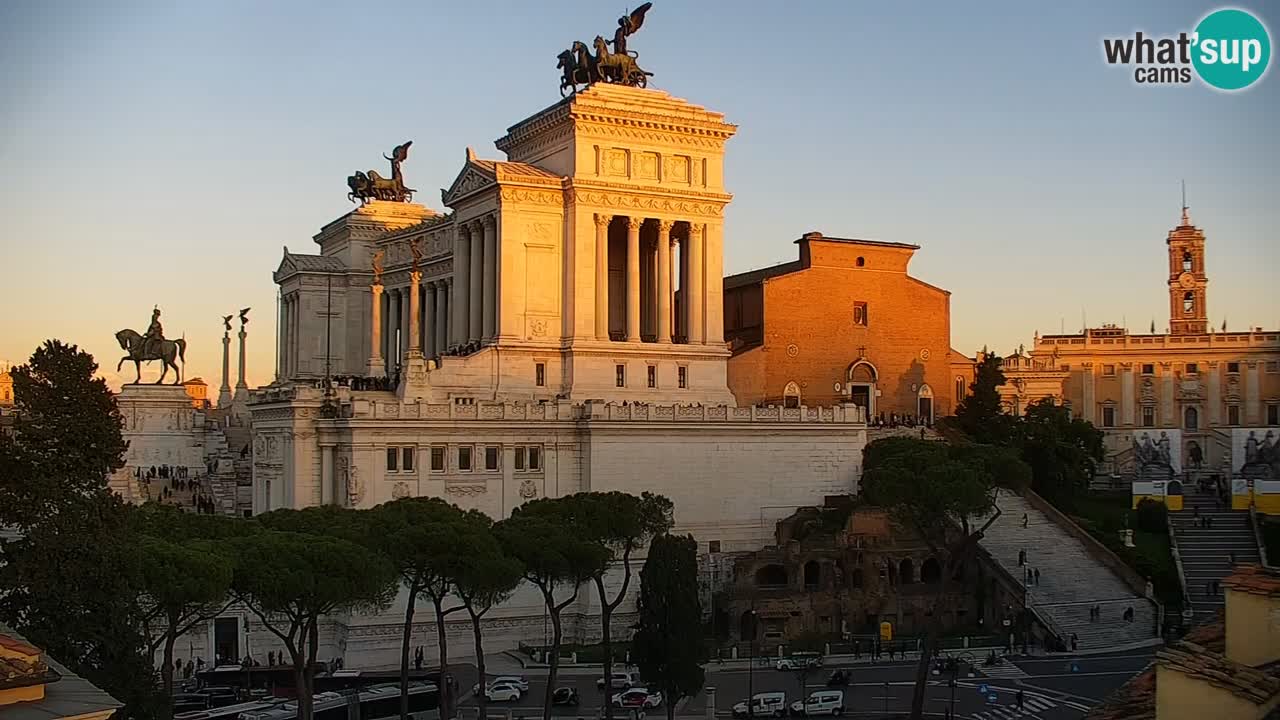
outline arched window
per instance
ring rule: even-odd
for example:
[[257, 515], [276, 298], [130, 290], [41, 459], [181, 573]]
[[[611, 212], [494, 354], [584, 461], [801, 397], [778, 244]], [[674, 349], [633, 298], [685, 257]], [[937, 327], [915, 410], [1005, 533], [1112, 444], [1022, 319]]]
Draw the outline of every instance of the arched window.
[[956, 376], [955, 381], [955, 403], [958, 404], [966, 395], [966, 385], [963, 376]]
[[862, 588], [864, 585], [864, 573], [862, 567], [856, 567], [851, 574], [851, 586], [854, 588]]
[[933, 393], [931, 388], [927, 383], [921, 385], [918, 391], [917, 410], [916, 415], [918, 422], [931, 426], [933, 421], [934, 410], [933, 403]]
[[1188, 430], [1198, 430], [1198, 410], [1194, 407], [1187, 407], [1184, 412], [1184, 428]]
[[1190, 315], [1194, 313], [1195, 307], [1195, 300], [1194, 293], [1190, 291], [1184, 292], [1183, 304], [1184, 314]]
[[820, 565], [815, 559], [805, 563], [803, 570], [804, 578], [804, 584], [807, 589], [816, 589], [820, 583]]
[[928, 558], [922, 565], [920, 575], [920, 581], [927, 584], [935, 583], [939, 580], [941, 573], [941, 569], [937, 560], [933, 558]]
[[1184, 251], [1182, 255], [1182, 271], [1191, 271], [1193, 264], [1193, 258], [1190, 251]]
[[789, 382], [784, 389], [784, 407], [789, 408], [799, 408], [801, 404], [801, 393], [799, 385], [795, 382]]
[[913, 562], [909, 557], [902, 560], [899, 566], [899, 580], [900, 584], [911, 584], [915, 582]]
[[856, 258], [856, 267], [865, 267], [865, 257], [860, 256]]
[[788, 584], [788, 578], [786, 569], [782, 565], [773, 564], [766, 565], [758, 569], [755, 576], [756, 586], [784, 586]]

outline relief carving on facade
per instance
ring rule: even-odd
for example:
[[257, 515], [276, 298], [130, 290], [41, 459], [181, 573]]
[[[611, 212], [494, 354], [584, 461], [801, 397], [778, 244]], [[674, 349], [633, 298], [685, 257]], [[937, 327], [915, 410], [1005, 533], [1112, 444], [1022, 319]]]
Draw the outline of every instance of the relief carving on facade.
[[655, 211], [697, 217], [720, 217], [723, 213], [723, 203], [707, 203], [663, 197], [648, 196], [617, 192], [610, 192], [575, 189], [570, 191], [570, 202], [619, 209]]
[[526, 479], [522, 481], [519, 490], [519, 494], [522, 499], [527, 500], [531, 500], [537, 496], [537, 486], [531, 479]]
[[494, 180], [474, 170], [468, 170], [449, 195], [451, 200], [464, 196], [487, 186], [495, 184]]
[[514, 202], [539, 205], [550, 205], [558, 207], [563, 207], [564, 197], [562, 193], [557, 191], [532, 190], [522, 188], [504, 187], [500, 193], [501, 200], [505, 202]]
[[487, 491], [487, 486], [482, 484], [446, 484], [445, 489], [445, 493], [451, 495], [464, 496], [468, 497], [483, 494]]
[[1237, 402], [1241, 400], [1240, 387], [1240, 381], [1239, 377], [1235, 375], [1230, 375], [1227, 380], [1226, 397], [1227, 401]]
[[401, 481], [394, 484], [392, 491], [392, 499], [402, 499], [410, 496], [410, 489], [408, 483]]
[[545, 318], [529, 318], [529, 335], [532, 337], [545, 337], [548, 333], [549, 321]]
[[1140, 395], [1143, 404], [1154, 404], [1156, 400], [1156, 391], [1153, 379], [1149, 377], [1144, 377], [1141, 384]]

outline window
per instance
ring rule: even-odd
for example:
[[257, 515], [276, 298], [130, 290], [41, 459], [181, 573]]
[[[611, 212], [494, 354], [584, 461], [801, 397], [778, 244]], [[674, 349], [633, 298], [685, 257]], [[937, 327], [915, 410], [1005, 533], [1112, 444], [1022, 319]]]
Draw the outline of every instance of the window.
[[1144, 363], [1142, 367], [1141, 371], [1143, 375], [1154, 375], [1154, 363]]
[[1114, 376], [1116, 373], [1116, 366], [1113, 364], [1105, 364], [1103, 367], [1103, 376]]
[[1229, 405], [1227, 408], [1227, 425], [1240, 425], [1240, 407], [1237, 405]]
[[484, 455], [485, 471], [497, 471], [499, 468], [499, 458], [500, 448], [496, 446], [486, 446]]
[[855, 325], [864, 327], [868, 325], [868, 308], [866, 302], [858, 302], [854, 304], [853, 311], [853, 324]]
[[625, 365], [621, 364], [615, 365], [616, 381], [616, 387], [622, 388], [626, 386], [625, 369]]
[[856, 258], [856, 267], [865, 267], [865, 257], [860, 256]]
[[712, 553], [721, 553], [721, 541], [717, 540], [713, 540], [708, 542], [709, 552]]
[[518, 446], [514, 448], [514, 470], [518, 472], [535, 472], [541, 470], [541, 446]]
[[1154, 427], [1155, 423], [1155, 406], [1147, 405], [1142, 407], [1142, 427]]
[[1280, 372], [1280, 361], [1267, 361], [1265, 364], [1265, 371], [1268, 373], [1275, 373]]
[[1184, 414], [1184, 428], [1187, 430], [1198, 430], [1198, 410], [1194, 407], [1186, 407]]
[[538, 387], [544, 387], [546, 383], [545, 372], [545, 363], [540, 362], [535, 364], [535, 385]]
[[687, 368], [681, 365], [678, 369], [678, 387], [681, 389], [687, 389]]
[[650, 365], [647, 368], [647, 388], [656, 388], [657, 377], [656, 366]]
[[1192, 270], [1192, 254], [1188, 251], [1184, 251], [1182, 255], [1182, 268], [1184, 272]]
[[1184, 292], [1183, 305], [1184, 314], [1191, 315], [1194, 313], [1195, 305], [1194, 295], [1191, 291]]
[[470, 472], [472, 469], [472, 448], [469, 446], [459, 446], [457, 454], [458, 466], [459, 471]]
[[1227, 372], [1233, 374], [1238, 374], [1240, 371], [1239, 362], [1227, 362]]
[[441, 446], [435, 446], [431, 448], [431, 471], [436, 472], [443, 472], [445, 469], [445, 448]]
[[1115, 407], [1107, 405], [1102, 408], [1102, 425], [1105, 427], [1115, 427]]
[[1266, 412], [1267, 414], [1267, 425], [1271, 426], [1280, 425], [1280, 405], [1274, 404], [1268, 404]]
[[1068, 372], [1071, 368], [1070, 364], [1062, 364], [1058, 367], [1064, 372]]
[[966, 388], [964, 378], [958, 375], [955, 379], [955, 395], [954, 402], [959, 403], [965, 396], [965, 392]]
[[1185, 373], [1189, 375], [1198, 375], [1198, 363], [1185, 363]]
[[410, 447], [402, 448], [402, 460], [401, 467], [404, 472], [413, 472], [415, 464], [414, 462], [415, 456], [415, 448]]
[[398, 472], [398, 466], [399, 450], [396, 448], [387, 448], [386, 453], [386, 470], [389, 472]]
[[525, 467], [525, 455], [526, 451], [524, 447], [517, 446], [514, 450], [514, 471], [524, 471]]

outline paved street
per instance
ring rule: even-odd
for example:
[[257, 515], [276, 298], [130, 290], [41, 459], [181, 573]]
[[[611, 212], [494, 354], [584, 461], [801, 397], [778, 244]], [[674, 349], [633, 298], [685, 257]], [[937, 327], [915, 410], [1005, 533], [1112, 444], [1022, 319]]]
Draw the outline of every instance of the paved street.
[[[974, 677], [959, 677], [953, 692], [945, 676], [931, 675], [925, 705], [930, 717], [943, 717], [954, 696], [955, 717], [977, 720], [1075, 720], [1148, 664], [1154, 655], [1153, 647], [1102, 655], [1018, 658], [993, 668], [978, 666]], [[874, 717], [893, 716], [909, 708], [915, 669], [914, 661], [852, 665], [831, 664], [807, 674], [774, 670], [772, 666], [751, 668], [708, 665], [706, 685], [716, 688], [716, 717], [729, 718], [731, 707], [754, 693], [774, 691], [786, 693], [788, 704], [822, 688], [834, 667], [846, 667], [852, 674], [852, 684], [844, 688], [847, 716]], [[576, 687], [583, 699], [580, 707], [555, 708], [556, 717], [591, 718], [598, 713], [604, 698], [595, 685], [599, 670], [583, 668], [562, 669], [557, 685]], [[545, 668], [519, 672], [530, 681], [530, 691], [517, 703], [490, 703], [490, 714], [521, 718], [539, 715], [545, 685]], [[677, 704], [677, 715], [686, 718], [706, 718], [707, 695], [700, 693]], [[475, 701], [468, 695], [463, 704], [463, 717], [474, 718]], [[1023, 709], [1016, 708], [1016, 693], [1023, 691]], [[665, 709], [648, 713], [650, 717], [665, 715]]]

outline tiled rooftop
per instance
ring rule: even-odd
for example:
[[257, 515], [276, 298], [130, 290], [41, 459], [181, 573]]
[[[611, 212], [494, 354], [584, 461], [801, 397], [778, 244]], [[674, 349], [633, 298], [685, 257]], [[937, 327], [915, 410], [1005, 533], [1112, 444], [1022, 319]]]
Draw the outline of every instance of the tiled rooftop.
[[1257, 565], [1248, 564], [1238, 566], [1233, 573], [1223, 580], [1222, 584], [1225, 588], [1236, 591], [1273, 597], [1280, 596], [1280, 573]]

